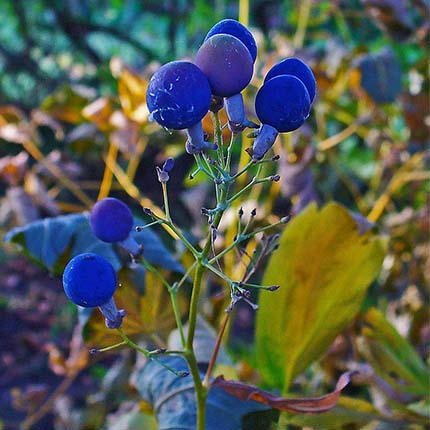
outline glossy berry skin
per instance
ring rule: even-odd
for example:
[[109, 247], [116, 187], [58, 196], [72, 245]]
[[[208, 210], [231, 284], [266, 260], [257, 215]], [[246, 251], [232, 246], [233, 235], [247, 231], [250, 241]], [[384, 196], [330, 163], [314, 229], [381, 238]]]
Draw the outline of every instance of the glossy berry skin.
[[101, 306], [108, 302], [112, 297], [116, 289], [117, 283], [116, 274], [111, 264], [105, 258], [93, 253], [84, 253], [77, 256], [70, 260], [65, 269], [63, 275], [63, 287], [68, 298], [77, 305], [85, 307], [94, 307]]
[[92, 230], [97, 237], [102, 241], [110, 243], [123, 241], [127, 239], [132, 229], [134, 222], [132, 214], [128, 206], [120, 200], [111, 197], [107, 197], [97, 202], [92, 208], [89, 219]]
[[296, 77], [291, 75], [280, 75], [269, 80], [261, 87], [257, 94], [255, 101], [255, 107], [257, 116], [262, 124], [266, 124], [271, 126], [279, 132], [287, 132], [292, 131], [300, 127], [305, 121], [309, 115], [311, 103], [308, 91], [302, 81]]
[[254, 63], [256, 59], [257, 55], [257, 46], [254, 38], [250, 31], [243, 25], [239, 22], [233, 19], [224, 19], [213, 26], [209, 31], [206, 36], [205, 41], [212, 36], [216, 34], [228, 34], [233, 36], [239, 39], [248, 49]]
[[211, 99], [211, 91], [207, 77], [202, 72], [195, 64], [184, 61], [173, 61], [162, 66], [152, 77], [149, 83], [146, 96], [147, 105], [150, 112], [157, 123], [168, 129], [182, 130], [190, 127], [198, 123], [205, 115], [209, 110]]
[[315, 97], [316, 93], [316, 82], [315, 77], [312, 71], [308, 65], [301, 60], [297, 58], [292, 57], [284, 60], [272, 67], [267, 74], [264, 81], [265, 83], [269, 80], [277, 76], [282, 75], [291, 75], [295, 76], [301, 80], [307, 88], [309, 95], [311, 103], [312, 103]]
[[229, 97], [239, 93], [248, 85], [252, 77], [253, 71], [253, 63], [251, 55], [247, 47], [236, 37], [226, 34], [217, 34], [208, 38], [203, 44], [198, 51], [195, 58], [195, 63], [203, 72], [207, 76], [213, 95], [224, 97]]

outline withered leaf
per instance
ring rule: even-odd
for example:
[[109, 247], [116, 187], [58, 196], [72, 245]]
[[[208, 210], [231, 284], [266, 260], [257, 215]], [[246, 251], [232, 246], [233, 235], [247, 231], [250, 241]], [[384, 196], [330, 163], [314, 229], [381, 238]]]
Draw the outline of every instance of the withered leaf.
[[342, 374], [338, 380], [334, 391], [326, 395], [318, 397], [300, 398], [295, 398], [289, 399], [276, 396], [266, 391], [261, 390], [253, 386], [238, 381], [230, 380], [225, 380], [223, 376], [219, 376], [213, 381], [212, 386], [217, 386], [232, 395], [242, 400], [252, 400], [279, 410], [298, 413], [318, 413], [327, 411], [333, 408], [336, 404], [342, 390], [348, 385], [351, 380], [352, 375], [356, 374], [356, 371], [350, 371]]

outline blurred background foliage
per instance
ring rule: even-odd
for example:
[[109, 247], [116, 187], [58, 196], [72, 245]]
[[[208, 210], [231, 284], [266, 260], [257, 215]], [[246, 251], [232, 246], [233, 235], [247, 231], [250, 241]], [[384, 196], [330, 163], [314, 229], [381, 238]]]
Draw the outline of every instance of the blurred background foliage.
[[[0, 10], [0, 226], [2, 233], [44, 218], [85, 211], [98, 199], [113, 194], [127, 201], [140, 218], [139, 204], [159, 211], [162, 201], [154, 167], [169, 155], [178, 159], [169, 186], [175, 220], [197, 237], [202, 230], [200, 207], [211, 202], [211, 190], [197, 177], [192, 183], [188, 178], [193, 162], [183, 151], [184, 136], [179, 133], [168, 134], [149, 121], [144, 98], [149, 77], [159, 65], [175, 59], [192, 58], [210, 27], [224, 17], [239, 18], [251, 28], [260, 48], [253, 79], [245, 94], [249, 117], [254, 118], [253, 100], [267, 70], [280, 59], [294, 55], [307, 61], [317, 76], [318, 96], [309, 122], [297, 132], [279, 137], [274, 151], [281, 155], [277, 170], [283, 181], [249, 193], [245, 211], [257, 207], [256, 225], [264, 225], [290, 212], [297, 215], [312, 201], [322, 205], [335, 199], [356, 215], [367, 228], [374, 226], [385, 239], [387, 250], [380, 275], [370, 287], [358, 316], [336, 338], [325, 355], [300, 376], [290, 389], [308, 393], [323, 392], [334, 380], [339, 371], [356, 363], [365, 376], [326, 417], [290, 417], [290, 426], [324, 429], [365, 429], [424, 428], [428, 407], [425, 398], [430, 332], [428, 317], [430, 271], [429, 258], [429, 50], [429, 5], [425, 0], [281, 0], [244, 1], [36, 0], [2, 0]], [[0, 418], [5, 428], [81, 428], [151, 428], [155, 423], [128, 380], [135, 361], [132, 353], [88, 357], [88, 346], [107, 341], [100, 318], [80, 315], [87, 345], [82, 344], [82, 326], [74, 330], [77, 310], [64, 299], [59, 281], [21, 257], [9, 243], [0, 249], [0, 304], [3, 314], [0, 331]], [[251, 308], [239, 305], [227, 344], [236, 364], [222, 363], [226, 375], [263, 385], [277, 374], [262, 380], [253, 344], [255, 321]], [[164, 315], [162, 329], [148, 319], [149, 310], [164, 309], [167, 297], [130, 288], [121, 301], [133, 310], [129, 327], [146, 327], [145, 335], [166, 338], [172, 325]], [[208, 299], [202, 312], [214, 327], [222, 314], [224, 303], [214, 279], [208, 279]], [[60, 272], [68, 254], [51, 254], [25, 229], [39, 247], [36, 253], [26, 250], [39, 264]], [[158, 233], [166, 262], [173, 256], [187, 268], [191, 259], [160, 229]], [[227, 273], [236, 279], [243, 275], [243, 268], [233, 256], [225, 261]], [[244, 428], [266, 428], [272, 417], [245, 419]], [[220, 228], [228, 242], [237, 232], [228, 222]], [[125, 268], [122, 276], [126, 285], [141, 285]], [[234, 156], [239, 165], [247, 161], [245, 152], [237, 150]], [[175, 280], [181, 270], [163, 266]], [[398, 384], [398, 378], [414, 387], [413, 393]], [[212, 133], [210, 117], [204, 120], [205, 131]], [[154, 289], [158, 282], [154, 277], [145, 279]], [[258, 245], [251, 241], [246, 247], [244, 255]], [[267, 164], [267, 174], [274, 174], [277, 168]], [[71, 238], [77, 238], [67, 218]], [[272, 372], [267, 361], [262, 373]], [[250, 139], [243, 137], [244, 148], [250, 145]]]

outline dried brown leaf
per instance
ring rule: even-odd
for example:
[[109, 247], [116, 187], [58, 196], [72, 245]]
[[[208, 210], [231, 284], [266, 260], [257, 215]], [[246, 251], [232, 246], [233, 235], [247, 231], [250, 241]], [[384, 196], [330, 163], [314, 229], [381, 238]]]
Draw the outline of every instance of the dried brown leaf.
[[357, 373], [356, 371], [351, 371], [342, 374], [338, 380], [334, 391], [324, 396], [312, 398], [300, 398], [288, 399], [276, 396], [266, 391], [261, 390], [253, 386], [238, 381], [230, 380], [225, 380], [223, 376], [218, 376], [211, 385], [217, 386], [232, 395], [242, 400], [252, 400], [269, 406], [275, 409], [291, 412], [302, 413], [318, 413], [327, 411], [333, 408], [336, 404], [341, 392], [349, 383], [353, 375]]

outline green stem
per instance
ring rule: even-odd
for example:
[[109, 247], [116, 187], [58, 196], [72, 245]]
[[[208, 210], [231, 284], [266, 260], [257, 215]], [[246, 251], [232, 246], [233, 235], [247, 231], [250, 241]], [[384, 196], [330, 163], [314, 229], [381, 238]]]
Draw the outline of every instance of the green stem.
[[229, 205], [238, 198], [245, 193], [255, 185], [258, 184], [272, 181], [272, 177], [261, 178], [263, 179], [257, 179], [259, 173], [261, 168], [261, 164], [258, 169], [257, 173], [253, 179], [243, 188], [234, 195], [227, 200], [226, 204]]
[[126, 342], [124, 341], [117, 343], [113, 345], [108, 346], [103, 348], [95, 349], [94, 351], [98, 353], [100, 352], [104, 352], [112, 350], [126, 344]]
[[171, 301], [174, 313], [176, 323], [179, 333], [181, 341], [181, 345], [184, 349], [186, 344], [181, 317], [177, 299], [177, 290], [175, 289], [170, 289], [170, 293]]
[[[143, 354], [147, 358], [155, 361], [163, 367], [176, 375], [180, 377], [186, 376], [183, 372], [179, 372], [174, 369], [166, 364], [162, 361], [155, 357], [159, 354], [152, 352], [140, 347], [135, 343], [125, 334], [121, 328], [118, 328], [117, 331], [125, 343], [137, 351]], [[186, 354], [181, 352], [180, 352], [182, 354]]]
[[208, 261], [209, 264], [213, 264], [225, 255], [232, 250], [244, 239], [242, 236], [238, 235], [237, 239], [233, 242], [230, 245], [220, 252], [218, 254]]
[[165, 212], [167, 220], [172, 223], [172, 220], [170, 215], [169, 204], [168, 196], [167, 191], [167, 184], [166, 182], [162, 182], [163, 200], [164, 200]]
[[218, 112], [216, 112], [212, 114], [214, 125], [216, 143], [218, 146], [218, 160], [221, 166], [225, 167], [224, 160], [224, 156], [223, 141], [222, 134], [221, 125]]
[[205, 430], [205, 425], [206, 405], [207, 389], [202, 384], [196, 358], [194, 353], [193, 344], [198, 311], [198, 303], [201, 289], [204, 267], [199, 259], [194, 275], [193, 287], [190, 306], [188, 333], [186, 343], [186, 357], [191, 374], [193, 378], [196, 397], [197, 417], [197, 425], [196, 430]]
[[[169, 283], [159, 271], [153, 266], [145, 260], [141, 260], [144, 267], [152, 272], [163, 284], [167, 289], [170, 295], [171, 302], [177, 327], [180, 335], [181, 343], [182, 347], [185, 348], [185, 339], [183, 330], [183, 326], [177, 299], [178, 285], [177, 283], [173, 288]], [[180, 282], [183, 282], [184, 277], [183, 277]], [[188, 270], [185, 275], [189, 274]]]
[[136, 227], [136, 231], [140, 232], [145, 229], [148, 228], [153, 227], [151, 226], [157, 225], [162, 223], [162, 221], [158, 220], [157, 220], [150, 223], [146, 224], [142, 226], [138, 226]]
[[[203, 249], [199, 256], [194, 274], [193, 287], [190, 306], [188, 325], [188, 331], [186, 343], [186, 357], [194, 383], [196, 396], [197, 418], [197, 425], [196, 430], [205, 430], [206, 401], [208, 390], [202, 383], [194, 351], [193, 344], [198, 312], [198, 304], [202, 285], [202, 281], [205, 269], [205, 262], [211, 250], [211, 232], [209, 232]], [[215, 214], [213, 224], [216, 228], [219, 224], [224, 211], [220, 211]], [[219, 197], [219, 203], [225, 203], [225, 189], [222, 187]]]
[[186, 272], [178, 282], [176, 282], [172, 285], [172, 289], [177, 290], [178, 290], [189, 277], [191, 273], [195, 268], [197, 264], [196, 260], [188, 269]]
[[160, 221], [160, 224], [164, 224], [168, 226], [178, 237], [197, 260], [199, 258], [200, 254], [194, 247], [186, 238], [182, 232], [173, 222], [163, 218], [153, 213], [150, 215], [157, 220]]
[[227, 149], [227, 157], [225, 170], [230, 171], [232, 154], [233, 146], [234, 146], [237, 139], [239, 138], [240, 134], [236, 133], [232, 133], [231, 137], [230, 142]]
[[241, 169], [234, 175], [230, 177], [230, 181], [234, 181], [236, 179], [244, 173], [251, 167], [256, 164], [254, 161], [250, 161]]
[[211, 265], [208, 263], [206, 263], [205, 266], [206, 267], [215, 274], [219, 277], [225, 281], [230, 285], [234, 282], [230, 279], [230, 278], [215, 267]]

